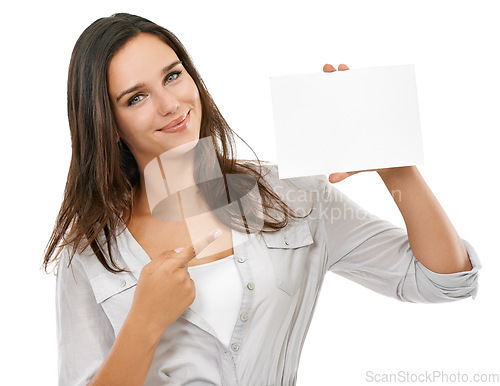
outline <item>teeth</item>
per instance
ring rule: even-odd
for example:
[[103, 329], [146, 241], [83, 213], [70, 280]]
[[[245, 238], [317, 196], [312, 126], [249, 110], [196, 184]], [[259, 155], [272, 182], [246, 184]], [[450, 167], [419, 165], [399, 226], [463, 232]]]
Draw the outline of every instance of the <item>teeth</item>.
[[165, 130], [171, 129], [177, 126], [182, 123], [185, 119], [187, 115], [187, 112], [178, 123], [167, 129]]

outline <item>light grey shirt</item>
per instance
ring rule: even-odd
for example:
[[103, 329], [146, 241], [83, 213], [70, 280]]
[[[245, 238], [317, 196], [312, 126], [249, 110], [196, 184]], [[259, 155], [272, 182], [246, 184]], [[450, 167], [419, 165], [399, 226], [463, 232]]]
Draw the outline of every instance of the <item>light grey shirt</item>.
[[[412, 253], [405, 230], [367, 212], [332, 185], [325, 176], [316, 176], [279, 180], [276, 166], [272, 165], [266, 179], [280, 196], [302, 215], [314, 208], [309, 217], [290, 223], [277, 233], [249, 235], [233, 230], [234, 262], [243, 288], [241, 307], [228, 345], [221, 342], [210, 325], [190, 308], [165, 330], [157, 347], [145, 385], [295, 385], [301, 351], [325, 275], [330, 271], [354, 281], [381, 294], [406, 302], [448, 302], [475, 296], [478, 288], [478, 274], [481, 264], [472, 246], [463, 239], [472, 265], [471, 271], [448, 274], [435, 273], [423, 266]], [[112, 274], [100, 264], [90, 248], [80, 254], [75, 254], [71, 269], [67, 269], [68, 249], [64, 249], [58, 269], [56, 298], [60, 385], [85, 385], [98, 370], [108, 353], [130, 309], [139, 274], [150, 258], [124, 225], [113, 251], [119, 265], [127, 268], [134, 273]]]

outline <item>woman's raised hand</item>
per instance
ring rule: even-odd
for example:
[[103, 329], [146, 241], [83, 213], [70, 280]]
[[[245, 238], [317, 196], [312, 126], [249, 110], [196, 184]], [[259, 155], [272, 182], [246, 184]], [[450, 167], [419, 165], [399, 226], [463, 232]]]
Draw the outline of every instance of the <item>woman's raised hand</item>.
[[190, 277], [187, 269], [189, 263], [193, 258], [222, 234], [221, 230], [216, 230], [200, 238], [178, 252], [174, 250], [168, 250], [162, 253], [144, 266], [139, 277], [133, 301], [129, 315], [133, 316], [135, 320], [159, 337], [169, 325], [179, 318], [182, 313], [193, 303], [196, 295], [194, 282]]

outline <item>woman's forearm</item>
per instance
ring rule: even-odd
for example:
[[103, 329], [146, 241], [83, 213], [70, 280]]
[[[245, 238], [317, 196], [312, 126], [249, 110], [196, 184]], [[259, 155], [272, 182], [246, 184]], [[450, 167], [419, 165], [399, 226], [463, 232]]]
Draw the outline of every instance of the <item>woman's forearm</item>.
[[473, 269], [464, 245], [445, 212], [419, 172], [416, 166], [402, 167], [378, 170], [378, 173], [394, 199], [405, 221], [409, 242], [414, 255], [422, 264], [430, 270], [439, 273], [450, 273], [468, 271]]
[[104, 385], [108, 386], [119, 385], [143, 385], [149, 371], [155, 351], [160, 339], [161, 334], [149, 331], [143, 327], [144, 325], [140, 319], [129, 313], [129, 314], [118, 334], [116, 339], [107, 357], [98, 371], [87, 385]]

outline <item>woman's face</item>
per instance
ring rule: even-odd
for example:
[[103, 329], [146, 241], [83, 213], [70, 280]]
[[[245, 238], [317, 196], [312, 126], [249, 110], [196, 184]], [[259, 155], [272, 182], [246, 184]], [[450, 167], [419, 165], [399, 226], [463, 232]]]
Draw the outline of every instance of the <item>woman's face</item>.
[[[127, 42], [114, 56], [110, 61], [107, 76], [109, 96], [120, 136], [132, 152], [141, 169], [155, 157], [180, 145], [199, 139], [202, 112], [199, 92], [193, 80], [184, 68], [172, 48], [155, 36], [147, 33], [142, 33]], [[160, 130], [170, 126], [174, 122], [186, 116], [187, 128], [178, 132], [168, 132]]]

